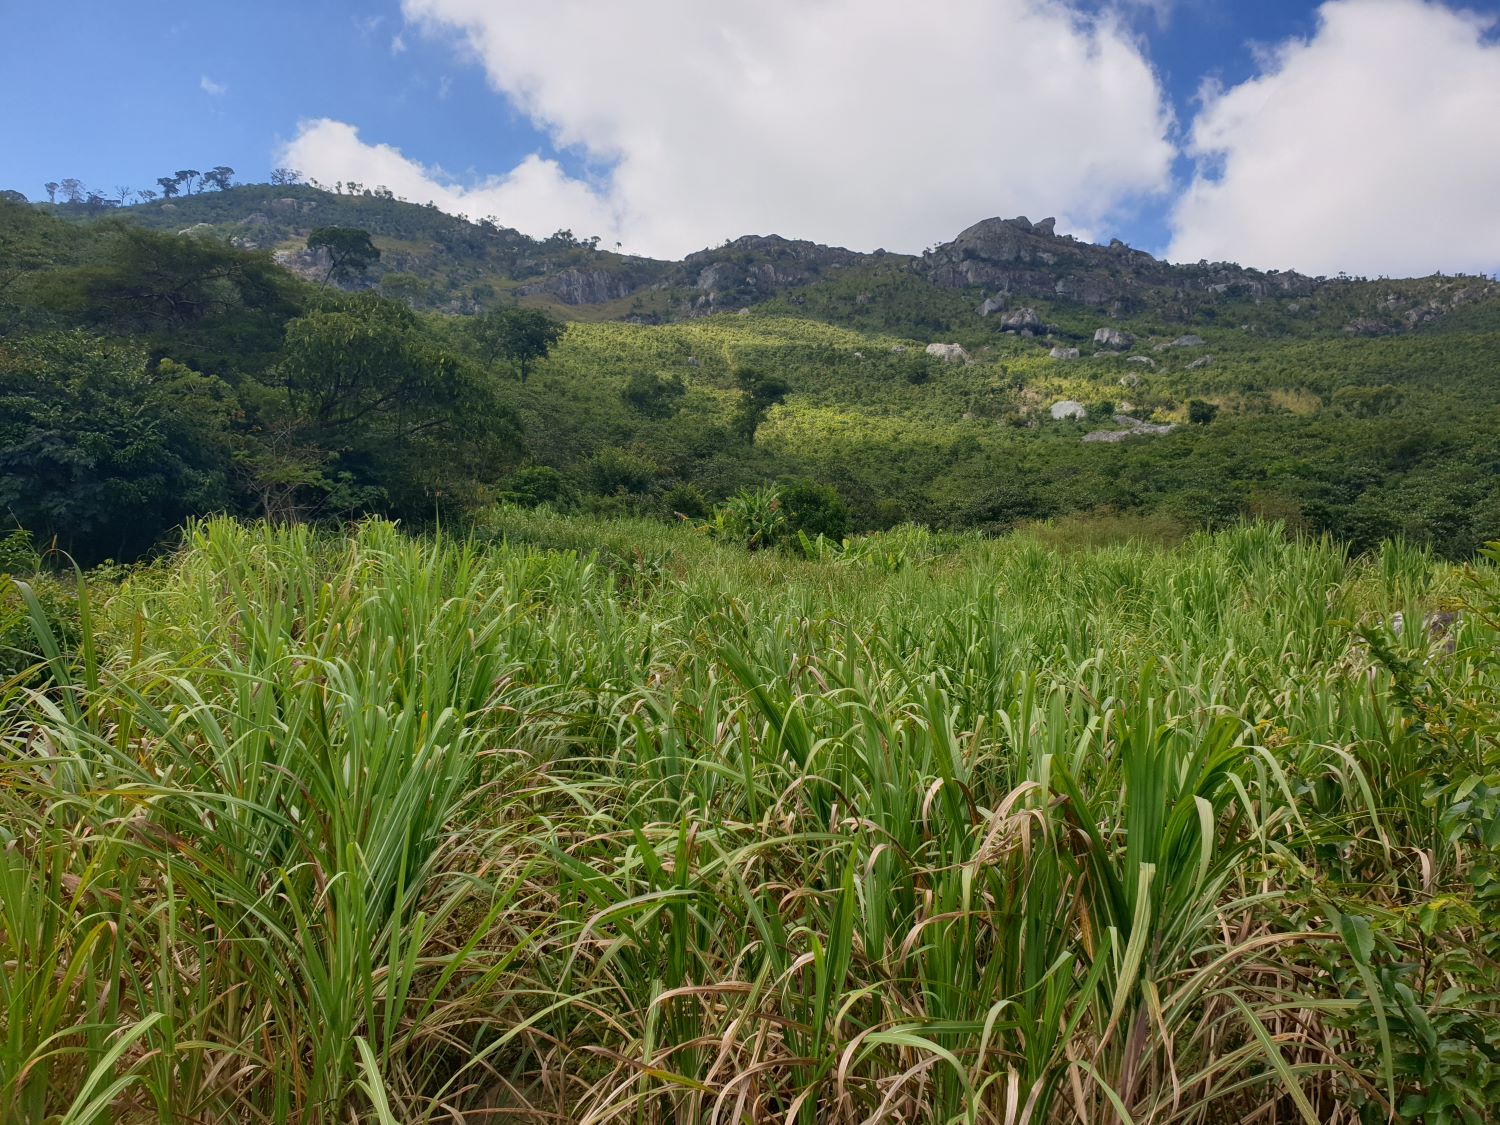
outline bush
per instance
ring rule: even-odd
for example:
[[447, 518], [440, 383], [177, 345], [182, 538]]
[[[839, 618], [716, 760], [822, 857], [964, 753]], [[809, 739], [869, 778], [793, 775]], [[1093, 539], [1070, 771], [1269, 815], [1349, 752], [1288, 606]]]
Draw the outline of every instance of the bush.
[[500, 496], [501, 500], [523, 507], [531, 508], [547, 505], [561, 510], [572, 506], [576, 500], [575, 489], [562, 473], [548, 466], [527, 466], [516, 471], [509, 480], [505, 489]]
[[660, 468], [647, 458], [631, 451], [608, 447], [598, 451], [590, 461], [588, 467], [589, 482], [593, 490], [602, 495], [610, 495], [620, 492], [639, 495], [650, 491], [661, 474]]
[[1219, 406], [1201, 399], [1193, 399], [1188, 404], [1188, 416], [1190, 423], [1200, 425], [1208, 425], [1214, 421], [1219, 411]]
[[621, 398], [625, 405], [646, 417], [656, 419], [668, 419], [678, 414], [687, 388], [679, 375], [664, 377], [639, 371], [631, 375], [621, 393]]
[[793, 535], [804, 532], [810, 539], [822, 535], [835, 542], [841, 542], [851, 531], [851, 520], [849, 510], [832, 486], [808, 480], [800, 480], [781, 487], [781, 496], [789, 532]]
[[662, 499], [667, 511], [674, 516], [682, 516], [695, 520], [707, 518], [710, 511], [710, 505], [700, 489], [690, 484], [682, 483], [674, 486], [665, 493]]
[[706, 526], [709, 534], [717, 539], [741, 544], [751, 551], [773, 547], [783, 539], [787, 532], [787, 521], [780, 490], [772, 485], [755, 489], [743, 489], [715, 508], [712, 518]]

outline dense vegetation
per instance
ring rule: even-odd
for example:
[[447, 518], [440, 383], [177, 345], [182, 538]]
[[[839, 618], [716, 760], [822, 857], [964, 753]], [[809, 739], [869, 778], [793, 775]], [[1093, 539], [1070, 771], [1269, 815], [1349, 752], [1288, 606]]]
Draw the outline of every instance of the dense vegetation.
[[[180, 203], [244, 218], [245, 206], [315, 204], [314, 250], [347, 242], [360, 253], [344, 290], [326, 248], [302, 278], [279, 268], [267, 252], [235, 248], [214, 225], [169, 235], [141, 225], [165, 217], [160, 202], [91, 221], [0, 200], [0, 493], [9, 520], [84, 561], [137, 557], [167, 539], [186, 515], [219, 511], [282, 518], [398, 517], [412, 523], [468, 518], [498, 498], [615, 514], [698, 516], [747, 489], [815, 483], [835, 488], [855, 531], [914, 521], [938, 528], [1001, 531], [1027, 520], [1098, 510], [1155, 516], [1189, 529], [1268, 517], [1366, 549], [1395, 534], [1460, 559], [1500, 533], [1500, 310], [1467, 280], [1325, 284], [1315, 302], [1227, 297], [1195, 329], [1202, 346], [1168, 347], [1184, 330], [1168, 299], [1121, 319], [1067, 301], [1033, 301], [1047, 335], [1027, 338], [973, 312], [974, 293], [934, 288], [904, 268], [852, 268], [764, 303], [750, 315], [701, 317], [672, 324], [572, 323], [563, 334], [543, 311], [469, 293], [476, 317], [414, 311], [410, 295], [359, 277], [400, 253], [370, 220], [431, 226], [430, 239], [476, 238], [525, 274], [545, 245], [376, 194], [338, 195], [283, 183], [196, 194]], [[1341, 326], [1370, 302], [1418, 305], [1435, 319], [1389, 336], [1350, 335]], [[1085, 433], [1118, 430], [1115, 413], [1179, 426], [1169, 434], [1084, 444]], [[1059, 361], [1049, 348], [1090, 348], [1101, 323], [1134, 336], [1132, 345]], [[945, 363], [924, 353], [933, 338], [965, 345], [973, 363]], [[1088, 406], [1087, 421], [1053, 423], [1046, 408], [1065, 397]], [[599, 257], [570, 238], [549, 253]], [[476, 261], [480, 251], [454, 249], [455, 261]]]
[[[682, 529], [497, 509], [471, 539], [418, 541], [381, 522], [340, 535], [219, 521], [190, 528], [178, 553], [130, 576], [99, 575], [76, 596], [45, 576], [6, 595], [40, 662], [0, 687], [0, 1112], [16, 1122], [535, 1121], [1482, 1122], [1500, 1098], [1500, 724], [1500, 555], [1459, 571], [1400, 544], [1353, 564], [1340, 549], [1259, 526], [1194, 537], [1174, 550], [1126, 542], [1078, 552], [1068, 524], [992, 540], [902, 528], [806, 558], [734, 548]], [[1458, 608], [1448, 632], [1429, 633], [1424, 611]]]
[[[230, 185], [224, 168], [162, 178], [167, 199], [116, 210], [67, 186], [58, 205], [0, 198], [0, 946], [0, 1119], [27, 1122], [545, 1121], [1483, 1122], [1500, 1100], [1500, 553], [1500, 307], [1487, 281], [1282, 279], [1220, 264], [1181, 268], [1182, 287], [1124, 285], [1130, 250], [1062, 245], [1110, 308], [1037, 292], [1024, 307], [965, 284], [963, 244], [920, 261], [750, 237], [674, 264], [611, 255], [565, 231], [543, 242], [354, 186]], [[1052, 239], [1049, 226], [1015, 220], [969, 240]]]

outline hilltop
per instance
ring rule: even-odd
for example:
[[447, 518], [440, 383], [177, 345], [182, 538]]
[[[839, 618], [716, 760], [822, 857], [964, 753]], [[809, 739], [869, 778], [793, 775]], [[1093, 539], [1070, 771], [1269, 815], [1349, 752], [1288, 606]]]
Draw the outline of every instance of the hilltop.
[[[738, 237], [675, 262], [623, 254], [565, 231], [537, 240], [488, 218], [478, 223], [374, 189], [337, 193], [305, 185], [250, 184], [112, 210], [108, 213], [154, 230], [211, 232], [243, 248], [272, 251], [285, 267], [309, 277], [321, 277], [320, 263], [304, 249], [308, 233], [322, 225], [368, 229], [383, 255], [366, 283], [414, 307], [462, 315], [508, 300], [548, 309], [571, 320], [622, 320], [657, 323], [774, 304], [773, 308], [845, 325], [964, 333], [969, 340], [1002, 332], [1077, 336], [1079, 317], [1146, 318], [1163, 325], [1234, 324], [1259, 335], [1394, 335], [1432, 324], [1457, 307], [1500, 297], [1500, 286], [1486, 278], [1440, 276], [1413, 280], [1326, 278], [1224, 263], [1170, 264], [1116, 240], [1100, 246], [1057, 233], [1054, 219], [986, 218], [920, 256], [878, 250], [864, 252], [767, 234]], [[62, 207], [59, 213], [88, 220], [87, 208]]]

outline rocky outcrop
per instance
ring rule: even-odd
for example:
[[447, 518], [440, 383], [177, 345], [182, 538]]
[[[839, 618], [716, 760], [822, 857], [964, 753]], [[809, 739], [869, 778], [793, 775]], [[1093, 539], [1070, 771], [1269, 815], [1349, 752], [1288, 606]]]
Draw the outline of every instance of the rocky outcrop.
[[1110, 310], [1113, 315], [1128, 313], [1146, 289], [1237, 297], [1301, 296], [1315, 290], [1315, 280], [1292, 272], [1262, 272], [1226, 263], [1179, 266], [1163, 262], [1116, 239], [1103, 247], [1056, 234], [1054, 219], [1035, 223], [1020, 217], [1012, 219], [991, 218], [968, 228], [951, 241], [925, 254], [919, 267], [933, 283], [946, 288], [978, 287], [1005, 293], [1048, 295]]
[[543, 295], [551, 297], [563, 304], [571, 306], [599, 304], [629, 296], [640, 288], [639, 284], [626, 273], [598, 269], [590, 270], [573, 268], [562, 271], [536, 283], [520, 287], [516, 291], [519, 296]]
[[1087, 411], [1083, 404], [1073, 400], [1061, 400], [1051, 406], [1049, 412], [1052, 419], [1058, 421], [1084, 419], [1087, 415]]
[[1035, 335], [1045, 332], [1046, 327], [1034, 308], [1027, 307], [1005, 315], [1000, 322], [1002, 330], [1023, 335]]
[[1134, 345], [1134, 336], [1111, 327], [1101, 327], [1095, 333], [1093, 339], [1095, 344], [1108, 348], [1120, 350], [1128, 350]]
[[1196, 370], [1206, 368], [1212, 366], [1215, 360], [1212, 355], [1206, 355], [1186, 365], [1187, 370]]
[[959, 344], [931, 343], [925, 349], [926, 354], [939, 359], [945, 363], [971, 363], [972, 359], [968, 352]]
[[1133, 436], [1158, 435], [1172, 432], [1176, 427], [1171, 424], [1161, 424], [1149, 422], [1123, 414], [1116, 414], [1113, 421], [1120, 429], [1093, 431], [1083, 436], [1082, 441], [1086, 443], [1117, 443]]
[[977, 314], [981, 316], [988, 316], [1004, 310], [1007, 303], [1004, 298], [997, 296], [986, 298], [976, 310]]
[[1053, 347], [1049, 353], [1050, 358], [1057, 360], [1067, 360], [1078, 359], [1081, 353], [1078, 348]]

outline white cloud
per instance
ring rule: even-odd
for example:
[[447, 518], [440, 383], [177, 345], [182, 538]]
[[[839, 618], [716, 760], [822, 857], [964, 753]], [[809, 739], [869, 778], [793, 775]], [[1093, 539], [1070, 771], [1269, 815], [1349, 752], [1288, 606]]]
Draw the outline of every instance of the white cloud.
[[389, 145], [363, 142], [354, 126], [327, 119], [301, 122], [297, 136], [279, 152], [278, 164], [301, 169], [308, 177], [327, 183], [350, 179], [367, 187], [386, 186], [399, 196], [417, 203], [432, 203], [443, 210], [477, 219], [493, 215], [505, 225], [544, 235], [566, 227], [581, 236], [614, 232], [618, 224], [610, 203], [585, 182], [569, 178], [556, 162], [530, 155], [507, 174], [472, 183], [460, 183], [440, 169], [417, 164]]
[[350, 126], [324, 121], [307, 125], [284, 158], [323, 180], [354, 178], [468, 213], [492, 211], [504, 222], [538, 234], [563, 225], [647, 252], [676, 255], [743, 233], [778, 233], [865, 248], [919, 249], [991, 214], [1058, 215], [1065, 230], [1106, 226], [1109, 217], [1170, 185], [1170, 112], [1136, 38], [1114, 14], [1086, 15], [1065, 0], [771, 0], [732, 6], [685, 0], [600, 4], [590, 0], [403, 0], [408, 23], [457, 38], [460, 48], [482, 62], [492, 86], [561, 147], [574, 147], [603, 172], [597, 185], [568, 178], [555, 163], [534, 157], [500, 178], [466, 186], [407, 160], [391, 148], [363, 143]]
[[200, 89], [211, 96], [217, 97], [222, 96], [228, 92], [228, 86], [217, 82], [204, 75], [200, 77]]
[[392, 37], [390, 44], [390, 52], [392, 56], [397, 56], [403, 54], [407, 50], [407, 46], [402, 35], [398, 33]]
[[1323, 274], [1408, 275], [1444, 271], [1491, 272], [1500, 264], [1500, 47], [1487, 35], [1495, 21], [1420, 0], [1331, 0], [1320, 8], [1318, 30], [1310, 40], [1285, 42], [1273, 50], [1266, 73], [1227, 90], [1206, 89], [1203, 108], [1194, 123], [1189, 152], [1200, 160], [1199, 172], [1175, 208], [1170, 256], [1173, 260], [1234, 260]]

